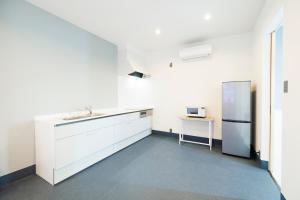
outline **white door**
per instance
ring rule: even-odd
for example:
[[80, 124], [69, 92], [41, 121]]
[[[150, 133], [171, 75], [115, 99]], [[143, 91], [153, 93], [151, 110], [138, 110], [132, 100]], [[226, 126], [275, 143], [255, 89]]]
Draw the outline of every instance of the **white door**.
[[283, 86], [282, 74], [283, 54], [283, 28], [281, 25], [276, 31], [272, 33], [272, 50], [271, 74], [271, 120], [270, 127], [271, 131], [270, 138], [270, 160], [269, 169], [272, 175], [278, 184], [281, 185], [281, 169], [282, 135], [282, 108]]

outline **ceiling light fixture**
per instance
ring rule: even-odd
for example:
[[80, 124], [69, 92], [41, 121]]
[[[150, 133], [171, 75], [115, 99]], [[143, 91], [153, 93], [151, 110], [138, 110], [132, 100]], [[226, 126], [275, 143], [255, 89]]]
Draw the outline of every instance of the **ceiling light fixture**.
[[160, 29], [156, 29], [155, 32], [156, 35], [160, 35], [161, 32]]
[[204, 15], [204, 19], [207, 21], [209, 21], [211, 18], [211, 14], [208, 13]]

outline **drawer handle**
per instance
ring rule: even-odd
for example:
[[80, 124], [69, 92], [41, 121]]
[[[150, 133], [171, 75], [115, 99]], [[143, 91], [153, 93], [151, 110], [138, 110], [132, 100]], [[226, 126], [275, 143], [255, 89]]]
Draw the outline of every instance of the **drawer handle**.
[[140, 112], [140, 118], [143, 118], [147, 116], [147, 112]]

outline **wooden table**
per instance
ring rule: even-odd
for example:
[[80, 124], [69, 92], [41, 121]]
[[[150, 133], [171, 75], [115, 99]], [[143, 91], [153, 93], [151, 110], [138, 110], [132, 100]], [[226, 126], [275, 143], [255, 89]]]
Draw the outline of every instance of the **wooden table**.
[[196, 121], [207, 122], [208, 124], [208, 136], [209, 142], [207, 143], [196, 142], [187, 140], [184, 139], [184, 135], [189, 135], [187, 134], [179, 133], [179, 144], [181, 144], [181, 142], [191, 143], [196, 144], [205, 145], [210, 147], [210, 151], [212, 148], [212, 138], [213, 132], [212, 125], [213, 127], [214, 118], [212, 117], [201, 118], [197, 117], [191, 117], [183, 116], [179, 118], [183, 120]]

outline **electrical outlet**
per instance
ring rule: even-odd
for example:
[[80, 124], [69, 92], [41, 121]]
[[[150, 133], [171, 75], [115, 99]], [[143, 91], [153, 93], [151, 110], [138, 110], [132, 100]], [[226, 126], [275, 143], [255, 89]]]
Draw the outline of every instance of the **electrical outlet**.
[[173, 132], [171, 127], [169, 130], [170, 134], [171, 133]]

